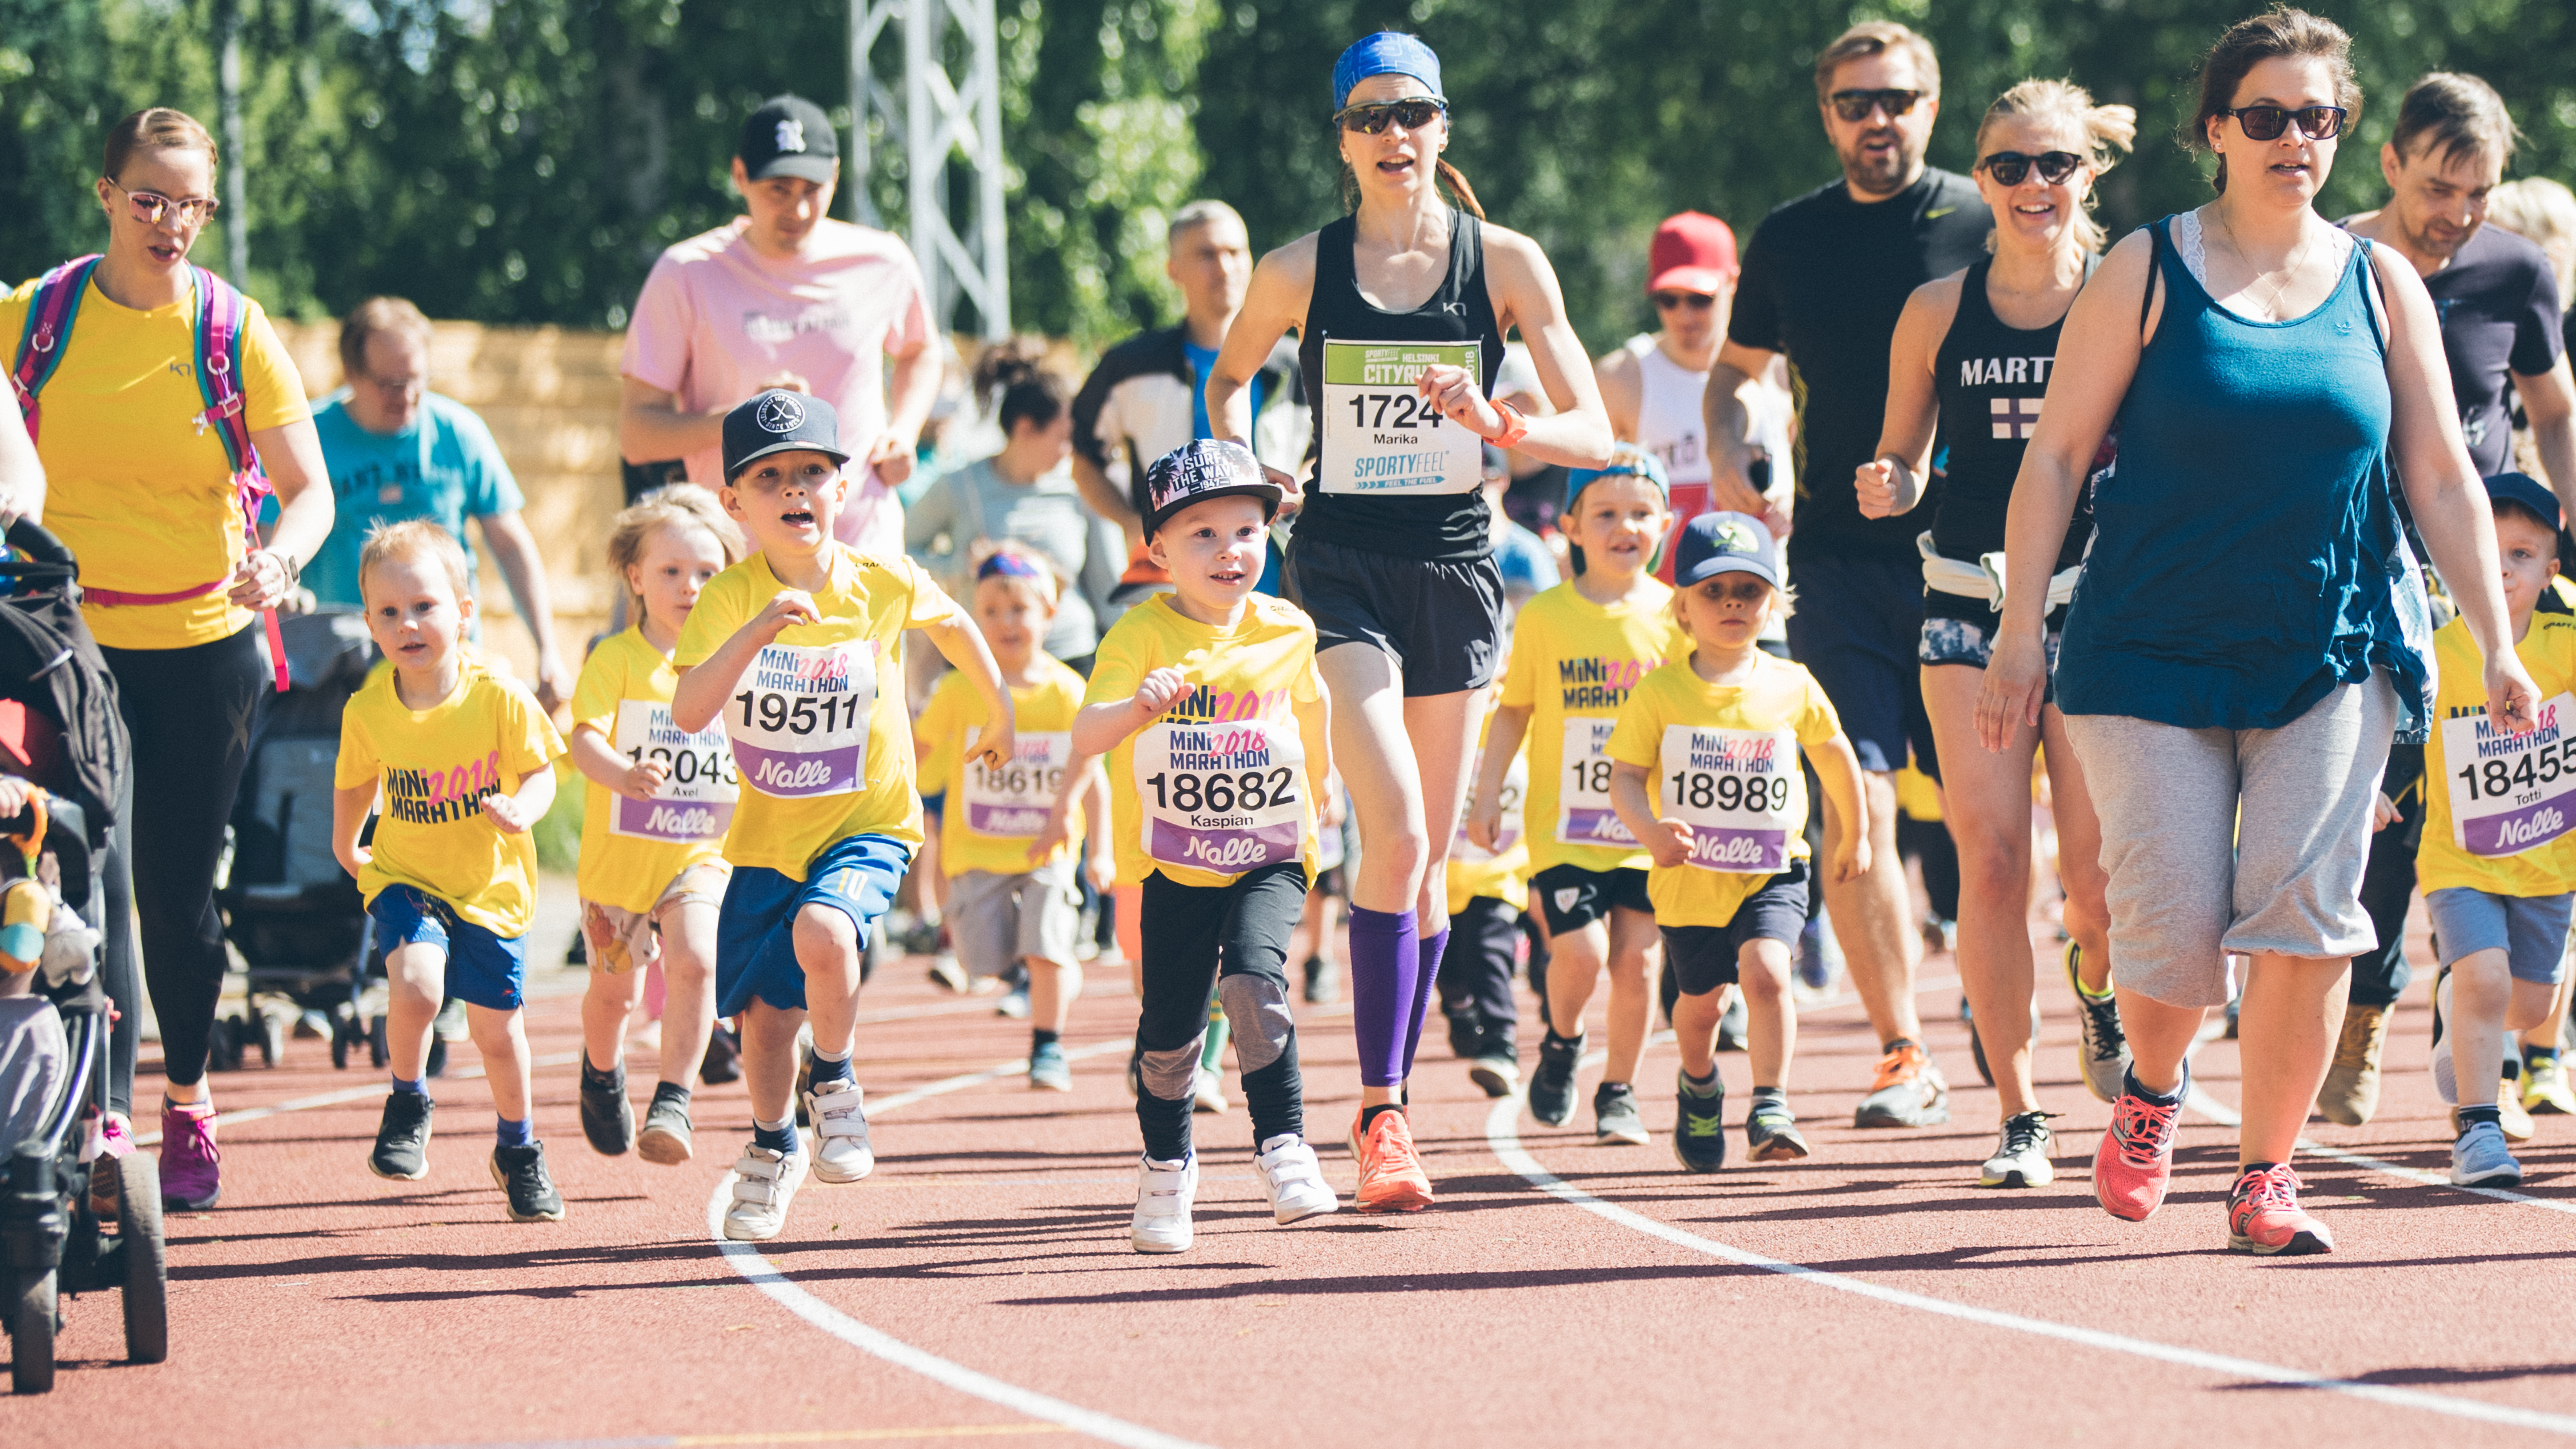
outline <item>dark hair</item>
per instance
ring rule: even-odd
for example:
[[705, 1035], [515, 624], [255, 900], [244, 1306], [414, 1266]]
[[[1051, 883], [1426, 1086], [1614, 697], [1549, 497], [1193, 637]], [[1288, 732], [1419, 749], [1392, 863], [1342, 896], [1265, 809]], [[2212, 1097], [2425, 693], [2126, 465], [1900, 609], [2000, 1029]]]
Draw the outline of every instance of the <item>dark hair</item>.
[[1066, 376], [1045, 365], [1045, 340], [1039, 337], [1019, 336], [992, 345], [978, 358], [971, 379], [977, 397], [994, 400], [996, 422], [1007, 438], [1018, 421], [1025, 419], [1040, 427], [1051, 425], [1068, 407], [1074, 389]]
[[109, 131], [104, 147], [104, 175], [112, 179], [120, 176], [136, 150], [186, 149], [203, 150], [212, 166], [220, 159], [215, 141], [201, 124], [186, 113], [166, 107], [150, 107], [127, 116]]
[[[2233, 106], [2233, 95], [2253, 66], [2273, 58], [2310, 58], [2325, 61], [2335, 86], [2336, 103], [2347, 111], [2346, 135], [2359, 117], [2363, 99], [2350, 60], [2350, 37], [2334, 22], [2301, 10], [2277, 4], [2271, 11], [2236, 23], [2224, 32], [2205, 57], [2200, 70], [2198, 107], [2178, 139], [2187, 151], [2208, 148], [2208, 123]], [[2221, 194], [2226, 188], [2225, 160], [2222, 154], [2211, 184]]]
[[1928, 39], [1900, 23], [1877, 21], [1853, 25], [1815, 57], [1814, 79], [1820, 105], [1830, 101], [1829, 91], [1836, 71], [1847, 62], [1898, 50], [1911, 56], [1931, 96], [1940, 96], [1940, 76], [1936, 52]]
[[2402, 97], [2392, 143], [2402, 162], [2416, 151], [2419, 140], [2428, 156], [2438, 152], [2445, 161], [2463, 158], [2492, 158], [2503, 164], [2512, 160], [2520, 135], [2498, 93], [2482, 79], [2465, 74], [2438, 72], [2421, 77]]

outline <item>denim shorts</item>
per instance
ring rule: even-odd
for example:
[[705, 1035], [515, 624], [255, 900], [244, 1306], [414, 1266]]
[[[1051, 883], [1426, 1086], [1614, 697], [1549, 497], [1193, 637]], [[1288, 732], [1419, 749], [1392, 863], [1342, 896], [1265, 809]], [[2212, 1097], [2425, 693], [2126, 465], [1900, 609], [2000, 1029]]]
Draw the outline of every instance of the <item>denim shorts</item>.
[[377, 948], [388, 953], [400, 947], [421, 944], [436, 945], [446, 953], [445, 992], [470, 1004], [504, 1012], [524, 1006], [526, 937], [502, 938], [487, 928], [459, 916], [448, 902], [413, 886], [392, 883], [380, 891], [367, 910], [375, 925]]
[[2572, 914], [2576, 916], [2576, 897], [2564, 895], [2525, 897], [2495, 895], [2469, 887], [2448, 887], [2426, 892], [2425, 901], [2441, 964], [2448, 966], [2477, 951], [2500, 948], [2507, 952], [2509, 974], [2514, 980], [2551, 985], [2561, 978]]
[[806, 879], [800, 881], [765, 867], [735, 866], [720, 909], [716, 969], [719, 1017], [730, 1017], [742, 1011], [755, 997], [782, 1011], [806, 1009], [805, 978], [794, 951], [793, 926], [798, 913], [809, 903], [841, 910], [853, 921], [862, 950], [909, 868], [910, 847], [885, 835], [862, 834], [833, 842], [810, 862]]

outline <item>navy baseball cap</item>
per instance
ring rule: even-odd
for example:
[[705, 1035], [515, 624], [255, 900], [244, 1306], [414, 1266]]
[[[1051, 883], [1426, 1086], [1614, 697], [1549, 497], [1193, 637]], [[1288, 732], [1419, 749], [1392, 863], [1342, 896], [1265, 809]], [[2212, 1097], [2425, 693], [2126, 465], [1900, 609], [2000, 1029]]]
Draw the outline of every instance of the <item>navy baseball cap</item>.
[[1675, 585], [1686, 587], [1727, 572], [1748, 572], [1777, 588], [1782, 582], [1778, 546], [1767, 526], [1759, 519], [1737, 512], [1713, 512], [1693, 519], [1681, 530], [1676, 548]]
[[1269, 480], [1251, 451], [1239, 442], [1199, 439], [1158, 457], [1147, 469], [1143, 534], [1150, 541], [1169, 517], [1185, 507], [1217, 497], [1244, 496], [1260, 500], [1266, 518], [1274, 517], [1285, 494], [1281, 486]]
[[2527, 475], [2519, 472], [2507, 472], [2486, 477], [2483, 481], [2491, 502], [2511, 502], [2529, 509], [2553, 528], [2562, 527], [2562, 512], [2558, 500], [2549, 488]]
[[753, 461], [773, 453], [795, 450], [816, 451], [846, 465], [851, 456], [839, 445], [836, 412], [830, 403], [811, 395], [772, 388], [758, 394], [726, 413], [722, 426], [723, 471], [728, 484]]
[[1608, 476], [1633, 476], [1645, 479], [1653, 484], [1659, 496], [1669, 502], [1668, 477], [1661, 461], [1652, 453], [1633, 444], [1622, 443], [1614, 446], [1613, 455], [1607, 466], [1600, 469], [1576, 469], [1569, 472], [1565, 514], [1571, 518], [1582, 493], [1592, 482]]
[[755, 181], [782, 176], [798, 178], [820, 184], [833, 182], [838, 174], [837, 136], [827, 114], [817, 104], [791, 94], [772, 98], [757, 108], [743, 124], [736, 151], [749, 179]]

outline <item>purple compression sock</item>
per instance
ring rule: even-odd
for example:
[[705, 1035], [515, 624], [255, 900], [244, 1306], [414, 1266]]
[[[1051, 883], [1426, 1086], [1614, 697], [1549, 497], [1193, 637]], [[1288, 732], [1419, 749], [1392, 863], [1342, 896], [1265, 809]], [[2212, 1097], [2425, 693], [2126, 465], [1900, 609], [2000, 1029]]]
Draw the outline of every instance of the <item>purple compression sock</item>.
[[1353, 906], [1349, 913], [1350, 967], [1355, 1033], [1358, 1042], [1363, 1085], [1386, 1088], [1399, 1084], [1411, 1053], [1403, 1034], [1414, 1018], [1419, 958], [1415, 912], [1383, 913]]
[[1414, 998], [1410, 1003], [1409, 1026], [1403, 1045], [1403, 1073], [1409, 1079], [1431, 1004], [1436, 994], [1436, 975], [1450, 932], [1445, 926], [1439, 932], [1418, 936], [1418, 976]]

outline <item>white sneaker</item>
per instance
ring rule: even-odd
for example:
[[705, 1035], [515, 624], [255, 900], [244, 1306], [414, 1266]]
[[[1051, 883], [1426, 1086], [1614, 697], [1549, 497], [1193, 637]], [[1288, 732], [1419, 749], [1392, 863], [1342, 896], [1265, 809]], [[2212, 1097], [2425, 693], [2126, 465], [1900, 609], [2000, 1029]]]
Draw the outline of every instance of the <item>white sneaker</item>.
[[1985, 1187], [2043, 1187], [2053, 1183], [2053, 1166], [2049, 1154], [2054, 1139], [2045, 1114], [2037, 1111], [2012, 1116], [2002, 1124], [1996, 1153], [1981, 1165], [1979, 1183]]
[[723, 1219], [723, 1236], [733, 1241], [765, 1241], [778, 1236], [793, 1197], [808, 1172], [808, 1155], [802, 1148], [794, 1153], [783, 1153], [754, 1144], [747, 1146], [735, 1165], [733, 1195]]
[[864, 1106], [864, 1090], [854, 1082], [828, 1091], [806, 1091], [804, 1101], [815, 1138], [812, 1148], [814, 1176], [826, 1183], [842, 1184], [860, 1181], [872, 1172], [874, 1160]]
[[1263, 1143], [1255, 1162], [1277, 1222], [1284, 1225], [1312, 1216], [1336, 1212], [1340, 1205], [1336, 1191], [1323, 1177], [1315, 1151], [1300, 1137], [1283, 1133]]
[[2459, 1102], [2455, 1063], [2445, 1028], [2451, 1016], [2451, 970], [2446, 966], [2439, 972], [2434, 995], [2431, 1052], [2431, 1074], [2439, 1099], [2448, 1106], [2457, 1106]]
[[1146, 1157], [1140, 1161], [1137, 1201], [1132, 1224], [1132, 1242], [1136, 1252], [1153, 1254], [1176, 1253], [1188, 1249], [1193, 1242], [1192, 1211], [1199, 1172], [1194, 1155], [1180, 1162], [1160, 1162]]
[[1228, 1101], [1223, 1090], [1223, 1078], [1219, 1072], [1201, 1066], [1195, 1074], [1193, 1110], [1198, 1113], [1223, 1114], [1228, 1110]]

